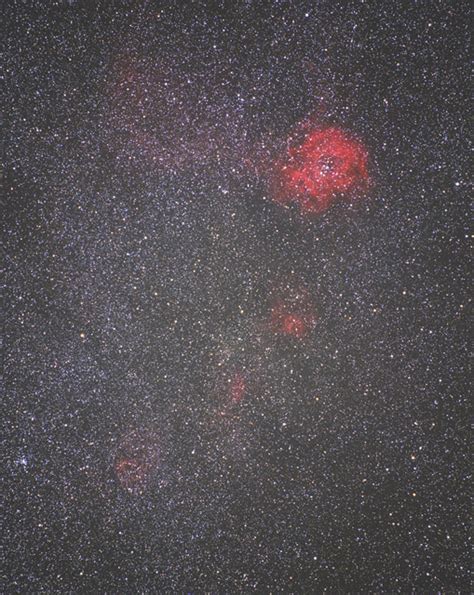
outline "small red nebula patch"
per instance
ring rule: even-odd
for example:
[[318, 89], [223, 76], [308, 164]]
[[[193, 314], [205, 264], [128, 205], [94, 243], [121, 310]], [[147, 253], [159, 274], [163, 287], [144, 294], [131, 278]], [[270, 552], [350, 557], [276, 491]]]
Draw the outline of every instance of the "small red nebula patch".
[[244, 377], [242, 373], [238, 372], [232, 377], [230, 384], [229, 393], [231, 403], [237, 404], [241, 402], [245, 395], [246, 389], [246, 382]]
[[274, 200], [282, 204], [297, 202], [302, 213], [320, 213], [329, 208], [337, 197], [349, 198], [367, 188], [369, 184], [368, 165], [368, 154], [363, 144], [341, 129], [334, 127], [311, 129], [300, 144], [289, 148], [284, 158], [277, 163], [275, 184]]
[[298, 338], [302, 338], [306, 334], [307, 330], [305, 322], [302, 316], [291, 312], [287, 312], [284, 308], [279, 305], [274, 307], [272, 311], [272, 320], [275, 329], [287, 335], [292, 335]]
[[292, 299], [279, 299], [272, 304], [270, 319], [272, 329], [276, 333], [301, 339], [305, 338], [315, 326], [317, 319], [313, 306], [306, 293], [303, 293]]
[[119, 444], [114, 462], [114, 470], [117, 478], [123, 489], [132, 494], [142, 494], [148, 486], [151, 477], [158, 467], [159, 463], [159, 451], [158, 442], [155, 434], [148, 430], [133, 430], [124, 437]]
[[292, 307], [283, 303], [277, 303], [272, 307], [271, 316], [271, 322], [273, 331], [281, 334], [295, 337], [301, 339], [305, 337], [315, 325], [316, 319], [314, 315], [308, 312], [293, 311]]

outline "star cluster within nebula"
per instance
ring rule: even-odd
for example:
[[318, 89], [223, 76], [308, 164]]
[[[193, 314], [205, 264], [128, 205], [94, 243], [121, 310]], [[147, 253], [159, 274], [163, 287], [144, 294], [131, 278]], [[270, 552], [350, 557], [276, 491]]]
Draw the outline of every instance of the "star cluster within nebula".
[[277, 174], [280, 184], [280, 192], [276, 195], [276, 200], [283, 203], [295, 201], [304, 213], [318, 213], [327, 209], [338, 195], [349, 195], [368, 186], [369, 178], [367, 168], [367, 152], [362, 144], [352, 139], [342, 130], [337, 128], [313, 129], [301, 145], [289, 149], [285, 160], [281, 163]]
[[1, 593], [469, 593], [469, 476], [467, 333], [470, 312], [467, 191], [469, 180], [464, 114], [468, 106], [468, 3], [416, 3], [403, 9], [394, 2], [169, 2], [58, 0], [45, 4], [8, 2], [0, 9], [5, 43], [5, 135], [2, 176], [5, 277], [3, 438], [6, 505]]

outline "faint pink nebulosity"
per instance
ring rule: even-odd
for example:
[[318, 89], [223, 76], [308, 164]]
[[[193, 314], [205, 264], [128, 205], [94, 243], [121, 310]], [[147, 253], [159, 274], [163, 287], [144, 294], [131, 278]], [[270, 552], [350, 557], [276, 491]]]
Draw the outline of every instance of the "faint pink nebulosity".
[[282, 302], [278, 302], [272, 307], [271, 314], [271, 324], [274, 332], [281, 334], [295, 337], [302, 340], [312, 329], [316, 322], [316, 315], [307, 307], [302, 308], [298, 305], [294, 306]]
[[241, 372], [237, 372], [233, 377], [231, 381], [230, 386], [229, 393], [231, 402], [236, 404], [241, 402], [244, 397], [246, 390], [246, 382], [244, 377]]
[[158, 440], [155, 432], [148, 429], [136, 429], [131, 431], [123, 437], [118, 446], [114, 461], [114, 470], [118, 481], [122, 487], [128, 492], [134, 494], [141, 494], [146, 490], [153, 475], [159, 467], [160, 458]]
[[294, 337], [298, 339], [304, 339], [312, 330], [316, 324], [317, 320], [317, 316], [313, 301], [306, 290], [300, 288], [292, 292], [282, 293], [272, 301], [270, 315], [270, 326], [273, 332], [279, 334]]

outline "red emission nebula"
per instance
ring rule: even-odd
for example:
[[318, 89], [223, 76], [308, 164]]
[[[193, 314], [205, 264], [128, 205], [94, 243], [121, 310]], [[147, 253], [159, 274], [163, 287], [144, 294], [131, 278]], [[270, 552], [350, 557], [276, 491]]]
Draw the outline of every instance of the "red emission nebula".
[[302, 340], [312, 329], [316, 322], [316, 316], [308, 307], [300, 308], [290, 306], [281, 301], [274, 304], [271, 313], [271, 322], [274, 332], [284, 335], [291, 336]]
[[305, 314], [289, 311], [284, 304], [278, 303], [272, 309], [272, 322], [275, 332], [286, 335], [295, 337], [300, 339], [305, 337], [309, 331], [314, 326], [315, 320], [311, 314]]
[[152, 431], [146, 429], [142, 430], [134, 430], [125, 435], [120, 442], [115, 456], [114, 467], [116, 476], [121, 486], [128, 492], [134, 494], [140, 494], [144, 492], [159, 464], [159, 449], [157, 437]]
[[276, 186], [273, 199], [280, 204], [298, 203], [301, 213], [319, 213], [325, 211], [338, 197], [349, 198], [367, 189], [369, 182], [367, 162], [368, 158], [367, 152], [362, 143], [352, 137], [342, 129], [335, 127], [317, 128], [313, 127], [298, 146], [291, 146], [282, 160], [278, 160], [275, 175]]
[[270, 323], [273, 332], [282, 335], [290, 336], [299, 339], [303, 339], [310, 333], [317, 323], [317, 314], [315, 310], [313, 302], [309, 295], [308, 291], [301, 287], [297, 289], [287, 290], [280, 293], [277, 298], [273, 300], [271, 307]]

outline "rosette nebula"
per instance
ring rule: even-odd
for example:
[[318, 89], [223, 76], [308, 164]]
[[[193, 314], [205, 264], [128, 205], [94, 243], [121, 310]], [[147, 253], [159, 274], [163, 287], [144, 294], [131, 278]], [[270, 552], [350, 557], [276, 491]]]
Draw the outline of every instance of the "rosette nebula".
[[319, 213], [325, 211], [338, 197], [349, 198], [365, 190], [369, 186], [368, 164], [368, 154], [363, 144], [341, 129], [334, 127], [311, 129], [300, 144], [289, 148], [284, 158], [279, 161], [276, 170], [274, 199], [281, 204], [296, 202], [303, 213]]

